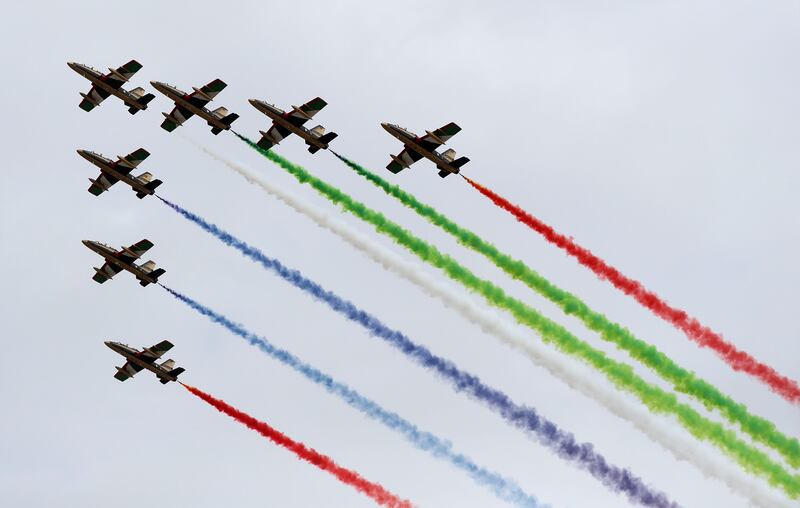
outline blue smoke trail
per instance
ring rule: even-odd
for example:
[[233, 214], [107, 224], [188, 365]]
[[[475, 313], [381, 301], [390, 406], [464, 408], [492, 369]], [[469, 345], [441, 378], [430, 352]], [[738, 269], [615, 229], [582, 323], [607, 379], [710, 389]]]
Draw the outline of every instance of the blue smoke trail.
[[469, 458], [453, 451], [451, 443], [430, 433], [421, 431], [415, 426], [395, 413], [388, 411], [344, 384], [336, 381], [330, 376], [303, 362], [289, 352], [275, 346], [262, 337], [257, 336], [236, 323], [182, 294], [159, 283], [162, 287], [176, 298], [247, 341], [275, 359], [298, 372], [313, 382], [324, 387], [327, 391], [338, 396], [351, 406], [369, 417], [402, 434], [419, 449], [427, 451], [436, 457], [445, 459], [458, 468], [464, 470], [477, 482], [488, 487], [500, 498], [521, 507], [536, 508], [547, 508], [546, 505], [541, 505], [534, 496], [525, 492], [512, 480], [507, 479], [476, 464]]
[[402, 333], [388, 327], [375, 317], [346, 300], [303, 276], [299, 271], [290, 269], [277, 260], [268, 257], [260, 251], [191, 212], [162, 198], [158, 198], [174, 210], [230, 246], [329, 306], [336, 311], [365, 328], [372, 334], [382, 339], [423, 366], [435, 371], [458, 391], [462, 391], [483, 402], [500, 415], [509, 423], [526, 432], [531, 432], [541, 444], [549, 448], [563, 459], [578, 465], [613, 491], [626, 494], [630, 500], [646, 506], [661, 508], [672, 508], [678, 506], [664, 494], [653, 489], [637, 476], [625, 469], [609, 464], [601, 454], [595, 451], [592, 443], [578, 443], [572, 433], [560, 429], [556, 424], [541, 416], [534, 408], [517, 404], [506, 394], [485, 384], [476, 376], [461, 370], [452, 362], [434, 354], [424, 346], [415, 343]]

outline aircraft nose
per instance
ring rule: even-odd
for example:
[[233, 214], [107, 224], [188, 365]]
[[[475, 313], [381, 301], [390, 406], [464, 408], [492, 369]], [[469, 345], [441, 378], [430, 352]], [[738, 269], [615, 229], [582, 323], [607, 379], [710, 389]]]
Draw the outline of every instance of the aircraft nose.
[[382, 122], [381, 125], [385, 130], [389, 131], [390, 129], [390, 124], [386, 122]]
[[82, 240], [82, 242], [85, 246], [90, 247], [91, 241], [87, 240]]
[[256, 99], [249, 99], [249, 103], [254, 106], [256, 106], [259, 101]]
[[112, 342], [110, 341], [104, 341], [104, 344], [109, 347], [111, 347]]
[[85, 159], [89, 160], [89, 156], [86, 150], [80, 149], [77, 150], [77, 153]]
[[75, 62], [67, 62], [67, 65], [74, 70], [78, 69], [77, 68], [77, 63]]

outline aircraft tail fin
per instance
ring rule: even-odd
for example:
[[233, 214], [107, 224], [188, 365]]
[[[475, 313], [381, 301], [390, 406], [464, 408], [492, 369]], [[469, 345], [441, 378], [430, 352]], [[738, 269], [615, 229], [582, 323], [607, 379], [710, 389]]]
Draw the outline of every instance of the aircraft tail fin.
[[[146, 183], [145, 187], [153, 193], [156, 188], [163, 183], [160, 179], [156, 179], [150, 181]], [[136, 193], [137, 198], [141, 199], [145, 197], [149, 193], [140, 192]]]
[[[338, 133], [332, 132], [324, 133], [325, 131], [322, 126], [318, 126], [310, 131], [312, 135], [316, 138], [322, 143], [326, 145], [338, 136]], [[320, 147], [309, 142], [307, 142], [308, 147], [308, 151], [313, 154], [317, 152], [320, 148]]]
[[134, 98], [136, 103], [142, 107], [136, 107], [135, 105], [131, 105], [129, 109], [129, 113], [133, 114], [137, 113], [141, 109], [146, 109], [147, 104], [156, 96], [150, 93], [145, 93], [145, 89], [138, 87], [130, 91], [130, 95]]
[[320, 137], [319, 140], [323, 143], [327, 144], [330, 142], [338, 136], [338, 134], [334, 132], [328, 132]]
[[463, 156], [451, 162], [451, 165], [456, 168], [459, 168], [466, 164], [470, 159], [466, 157]]
[[455, 158], [456, 154], [455, 150], [451, 149], [447, 150], [441, 154], [441, 157], [445, 160], [449, 162], [452, 162]]
[[[145, 271], [152, 280], [152, 282], [158, 282], [158, 278], [166, 272], [163, 268], [151, 269], [156, 265], [151, 260], [140, 267]], [[138, 278], [139, 284], [143, 287], [145, 287], [151, 283], [151, 280], [147, 280], [142, 278]]]
[[221, 119], [222, 123], [223, 123], [229, 126], [237, 119], [239, 118], [239, 115], [234, 113], [230, 113], [223, 118]]
[[[177, 380], [177, 378], [181, 373], [185, 372], [185, 368], [179, 367], [169, 371], [168, 374], [169, 375], [176, 380]], [[161, 378], [160, 377], [160, 381], [162, 384], [166, 384], [173, 379]]]

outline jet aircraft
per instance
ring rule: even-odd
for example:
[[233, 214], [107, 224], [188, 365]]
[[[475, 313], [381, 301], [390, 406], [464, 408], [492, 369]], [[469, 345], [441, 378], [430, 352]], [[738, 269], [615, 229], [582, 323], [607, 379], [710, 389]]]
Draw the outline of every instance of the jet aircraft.
[[384, 129], [404, 144], [404, 148], [398, 156], [391, 155], [392, 161], [387, 165], [387, 169], [393, 173], [397, 173], [424, 157], [433, 162], [439, 170], [439, 176], [443, 178], [451, 174], [458, 174], [461, 166], [469, 162], [468, 158], [463, 156], [456, 159], [456, 153], [452, 148], [440, 153], [435, 150], [462, 129], [456, 123], [450, 123], [432, 132], [426, 130], [426, 135], [421, 137], [397, 125], [386, 123], [381, 124]]
[[122, 181], [128, 185], [136, 192], [136, 196], [141, 199], [148, 195], [154, 194], [155, 188], [162, 184], [162, 181], [157, 179], [153, 180], [151, 173], [145, 172], [138, 176], [130, 176], [131, 171], [150, 155], [145, 149], [140, 148], [124, 157], [117, 156], [118, 160], [113, 161], [95, 152], [87, 150], [77, 150], [78, 154], [99, 168], [102, 173], [95, 179], [89, 178], [91, 185], [88, 190], [91, 194], [98, 196], [107, 190], [118, 181]]
[[104, 258], [105, 262], [101, 268], [93, 268], [96, 272], [92, 279], [101, 284], [108, 280], [121, 271], [125, 270], [133, 274], [139, 281], [140, 285], [144, 287], [151, 283], [157, 283], [159, 277], [165, 273], [165, 269], [157, 268], [153, 260], [137, 265], [133, 262], [138, 259], [148, 250], [154, 246], [148, 239], [144, 239], [128, 247], [123, 247], [119, 250], [95, 241], [85, 240], [81, 242], [90, 249]]
[[170, 133], [193, 115], [197, 115], [207, 121], [208, 125], [212, 127], [211, 132], [216, 135], [222, 131], [230, 129], [232, 122], [239, 118], [237, 114], [231, 113], [224, 107], [220, 107], [212, 111], [204, 107], [220, 92], [227, 86], [222, 80], [216, 79], [200, 89], [193, 87], [194, 91], [190, 94], [182, 91], [171, 85], [156, 81], [151, 81], [152, 86], [175, 103], [175, 107], [170, 114], [162, 113], [166, 118], [160, 126]]
[[250, 99], [249, 103], [273, 120], [273, 125], [267, 132], [261, 131], [262, 136], [257, 145], [266, 150], [277, 144], [283, 139], [293, 133], [301, 137], [308, 146], [308, 151], [313, 154], [320, 149], [327, 149], [330, 142], [338, 135], [334, 132], [325, 133], [325, 129], [320, 124], [310, 130], [302, 125], [328, 104], [322, 99], [318, 97], [299, 107], [292, 105], [292, 111], [285, 112], [273, 105], [257, 99]]
[[149, 348], [145, 347], [140, 351], [125, 344], [111, 341], [105, 341], [106, 346], [126, 358], [126, 363], [121, 367], [116, 367], [117, 371], [114, 377], [120, 381], [124, 381], [144, 369], [151, 371], [157, 376], [162, 384], [166, 384], [171, 381], [177, 381], [177, 377], [186, 370], [180, 367], [176, 368], [174, 360], [168, 359], [160, 364], [156, 362], [164, 353], [172, 348], [173, 344], [165, 339], [159, 343]]
[[87, 79], [92, 82], [92, 87], [87, 94], [79, 93], [83, 98], [78, 107], [88, 112], [98, 105], [105, 99], [111, 95], [118, 97], [129, 107], [129, 112], [133, 114], [146, 109], [148, 104], [155, 96], [150, 93], [145, 93], [144, 88], [138, 87], [130, 91], [126, 91], [121, 87], [143, 66], [135, 60], [131, 61], [116, 69], [109, 68], [109, 74], [104, 74], [86, 65], [68, 61], [68, 66]]

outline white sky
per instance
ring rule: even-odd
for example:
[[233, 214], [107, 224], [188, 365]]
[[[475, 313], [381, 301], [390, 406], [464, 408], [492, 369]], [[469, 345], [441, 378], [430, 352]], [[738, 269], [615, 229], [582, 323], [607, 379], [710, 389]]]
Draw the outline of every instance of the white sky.
[[[626, 502], [394, 351], [165, 208], [154, 197], [139, 201], [123, 184], [96, 198], [85, 191], [97, 171], [74, 152], [81, 147], [115, 157], [142, 146], [153, 154], [141, 167], [163, 180], [162, 193], [292, 266], [545, 415], [686, 506], [744, 506], [744, 501], [675, 459], [623, 422], [337, 239], [275, 201], [159, 124], [172, 105], [158, 93], [148, 110], [133, 116], [113, 97], [87, 115], [76, 106], [90, 85], [65, 65], [72, 60], [103, 69], [137, 58], [144, 66], [129, 84], [151, 90], [150, 80], [168, 81], [187, 91], [219, 76], [229, 85], [212, 104], [241, 114], [236, 129], [254, 137], [269, 121], [246, 102], [255, 96], [286, 108], [320, 95], [330, 103], [314, 120], [339, 133], [333, 148], [391, 179], [564, 287], [797, 437], [800, 412], [759, 384], [730, 369], [490, 204], [457, 178], [440, 179], [424, 160], [396, 177], [383, 170], [399, 144], [379, 127], [384, 120], [421, 132], [455, 120], [464, 129], [448, 145], [472, 159], [463, 172], [521, 204], [782, 372], [800, 378], [796, 288], [800, 282], [798, 162], [800, 7], [794, 2], [520, 2], [412, 2], [350, 2], [254, 3], [72, 2], [68, 5], [30, 2], [6, 5], [0, 38], [6, 88], [2, 95], [4, 175], [0, 198], [3, 276], [0, 375], [0, 489], [3, 505], [21, 507], [164, 504], [175, 506], [371, 506], [370, 500], [171, 385], [163, 387], [146, 372], [122, 384], [111, 377], [122, 359], [101, 344], [110, 338], [143, 347], [168, 337], [176, 346], [168, 355], [187, 369], [185, 379], [423, 506], [496, 506], [499, 501], [460, 472], [426, 454], [171, 298], [158, 287], [142, 288], [126, 273], [101, 286], [89, 280], [100, 259], [79, 243], [84, 238], [125, 246], [146, 237], [156, 244], [147, 255], [168, 271], [162, 280], [295, 353], [416, 424], [448, 439], [479, 463], [510, 476], [553, 507], [618, 506]], [[404, 225], [617, 358], [625, 358], [549, 304], [355, 175], [327, 153], [308, 154], [298, 138], [288, 138], [278, 151]], [[337, 214], [328, 204], [227, 133], [213, 137], [204, 122], [192, 118], [179, 131]], [[353, 217], [344, 219], [388, 245]]]

